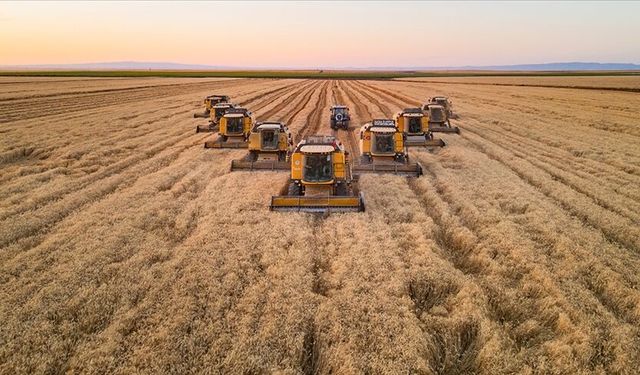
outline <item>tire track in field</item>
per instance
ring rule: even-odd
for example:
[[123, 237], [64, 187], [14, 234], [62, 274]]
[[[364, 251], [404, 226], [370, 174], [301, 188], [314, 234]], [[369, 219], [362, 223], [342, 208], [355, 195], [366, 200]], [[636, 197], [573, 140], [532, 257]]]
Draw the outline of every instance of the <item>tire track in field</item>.
[[329, 86], [329, 81], [323, 81], [318, 98], [315, 104], [315, 108], [308, 114], [304, 123], [297, 133], [294, 138], [296, 143], [302, 139], [308, 136], [312, 135], [316, 135], [319, 128], [321, 124], [322, 116], [322, 111], [327, 103], [328, 90]]
[[315, 86], [313, 90], [309, 90], [301, 100], [301, 104], [295, 111], [291, 112], [288, 116], [284, 117], [282, 117], [282, 121], [289, 126], [293, 121], [300, 113], [302, 111], [306, 108], [312, 97], [319, 84]]
[[282, 87], [270, 90], [266, 92], [260, 97], [250, 100], [252, 101], [245, 101], [238, 104], [243, 107], [251, 102], [253, 102], [255, 106], [263, 108], [262, 107], [266, 106], [273, 94], [274, 95], [278, 95], [282, 92], [287, 90], [293, 87], [303, 86], [308, 85], [311, 80], [305, 80], [301, 82], [296, 82]]
[[403, 108], [407, 106], [412, 106], [422, 108], [422, 103], [407, 96], [385, 89], [361, 82], [360, 83], [363, 87], [368, 90], [383, 94], [389, 98], [390, 100], [399, 104], [400, 108]]
[[363, 88], [359, 81], [352, 81], [352, 86], [355, 92], [359, 93], [359, 94], [367, 99], [371, 103], [376, 105], [384, 115], [388, 118], [393, 118], [394, 111], [385, 103], [379, 100], [376, 100], [367, 90]]
[[[361, 108], [356, 107], [351, 117], [349, 128], [345, 131], [347, 135], [343, 135], [343, 131], [338, 130], [337, 135], [344, 139], [346, 139], [350, 154], [352, 155], [351, 160], [354, 165], [359, 164], [360, 160], [360, 150], [359, 143], [356, 139], [355, 133], [359, 127], [360, 123], [364, 123], [360, 118]], [[334, 94], [337, 100], [342, 104], [347, 106], [348, 101], [344, 92], [338, 83], [335, 86], [336, 89]]]
[[[387, 115], [390, 111], [386, 112], [380, 105], [379, 103], [363, 94], [360, 88], [356, 87], [352, 80], [346, 86], [350, 89], [346, 91], [353, 93], [351, 94], [355, 99], [353, 100], [363, 104], [364, 108], [366, 108], [366, 112], [370, 115], [372, 119], [383, 117], [387, 117]], [[375, 113], [380, 113], [381, 115], [379, 116]]]
[[310, 83], [290, 92], [285, 97], [278, 98], [279, 102], [272, 102], [268, 104], [277, 103], [273, 107], [260, 116], [260, 121], [268, 121], [276, 118], [280, 120], [287, 116], [278, 114], [288, 106], [293, 104], [294, 110], [287, 114], [300, 112], [298, 111], [305, 107], [295, 106], [305, 100], [306, 96], [311, 94], [316, 89], [319, 84], [310, 80]]
[[[327, 253], [326, 246], [321, 245], [326, 240], [321, 234], [321, 225], [314, 223], [312, 233], [313, 238], [312, 265], [313, 293], [327, 299], [327, 291], [324, 286], [321, 275], [326, 271], [327, 265], [323, 264], [323, 260], [327, 258]], [[316, 373], [320, 367], [319, 358], [321, 358], [321, 345], [318, 339], [318, 327], [314, 319], [313, 323], [307, 329], [305, 333], [303, 349], [304, 356], [301, 358], [300, 365], [304, 373], [309, 374]], [[322, 113], [328, 103], [329, 97], [328, 91], [331, 87], [331, 81], [324, 81], [314, 108], [307, 116], [304, 125], [296, 135], [296, 142], [307, 136], [316, 134], [322, 122]], [[319, 217], [316, 215], [313, 220], [318, 223]], [[312, 314], [317, 317], [317, 310], [318, 306], [316, 306], [316, 311]]]

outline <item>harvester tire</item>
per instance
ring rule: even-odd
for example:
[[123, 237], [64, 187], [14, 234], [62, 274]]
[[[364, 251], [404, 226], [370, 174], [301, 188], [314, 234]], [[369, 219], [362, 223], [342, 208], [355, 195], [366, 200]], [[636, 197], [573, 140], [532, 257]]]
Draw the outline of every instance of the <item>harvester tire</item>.
[[300, 196], [301, 194], [301, 189], [299, 185], [294, 182], [291, 182], [288, 187], [288, 196]]
[[337, 196], [347, 196], [348, 194], [348, 188], [346, 184], [347, 183], [339, 183], [336, 185], [335, 192]]

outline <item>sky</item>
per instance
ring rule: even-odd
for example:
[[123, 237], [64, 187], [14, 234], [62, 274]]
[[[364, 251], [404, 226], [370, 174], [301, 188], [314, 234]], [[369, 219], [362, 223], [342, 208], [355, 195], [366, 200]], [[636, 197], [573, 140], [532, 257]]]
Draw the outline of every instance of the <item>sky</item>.
[[240, 67], [344, 68], [349, 67], [420, 67], [496, 65], [578, 61], [640, 63], [640, 2], [508, 2], [504, 1], [486, 2], [221, 2], [4, 2], [0, 3], [0, 65], [57, 64], [123, 61], [168, 62]]

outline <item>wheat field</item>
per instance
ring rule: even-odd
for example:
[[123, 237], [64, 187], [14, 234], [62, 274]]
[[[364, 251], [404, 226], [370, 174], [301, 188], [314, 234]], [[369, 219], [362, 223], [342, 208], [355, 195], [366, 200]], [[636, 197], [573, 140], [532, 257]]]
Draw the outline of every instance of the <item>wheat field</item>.
[[[640, 366], [640, 110], [637, 78], [508, 78], [486, 78], [377, 81], [256, 79], [90, 78], [1, 78], [0, 83], [0, 373], [268, 373], [301, 374], [353, 373], [484, 374], [633, 374]], [[245, 150], [204, 150], [203, 142], [214, 135], [194, 132], [204, 95], [226, 93], [261, 119], [286, 121], [297, 139], [310, 134], [329, 134], [329, 106], [338, 103], [351, 106], [351, 133], [338, 133], [349, 150], [356, 152], [356, 128], [371, 118], [388, 117], [404, 107], [419, 105], [434, 94], [452, 98], [462, 135], [441, 135], [449, 145], [440, 151], [412, 150], [410, 157], [424, 165], [425, 175], [417, 179], [389, 176], [363, 176], [359, 182], [367, 202], [367, 212], [327, 215], [269, 212], [268, 201], [288, 181], [286, 172], [228, 172], [231, 160], [243, 157]]]

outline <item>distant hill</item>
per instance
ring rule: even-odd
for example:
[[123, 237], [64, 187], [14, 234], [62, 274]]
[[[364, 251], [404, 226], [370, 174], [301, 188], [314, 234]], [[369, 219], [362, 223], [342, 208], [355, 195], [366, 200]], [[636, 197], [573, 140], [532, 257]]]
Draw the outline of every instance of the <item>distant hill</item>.
[[326, 68], [320, 67], [273, 67], [269, 68], [261, 67], [245, 67], [187, 64], [167, 62], [148, 62], [123, 61], [119, 62], [109, 62], [66, 64], [16, 65], [0, 65], [0, 70], [7, 71], [40, 70], [89, 71], [152, 70], [197, 70], [201, 71], [216, 70], [316, 70], [320, 69], [331, 70], [361, 70], [384, 71], [455, 71], [478, 70], [501, 71], [609, 71], [640, 70], [640, 65], [631, 63], [605, 63], [583, 62], [569, 62], [533, 64], [479, 66], [464, 66], [452, 67], [448, 66], [434, 67], [365, 67]]

